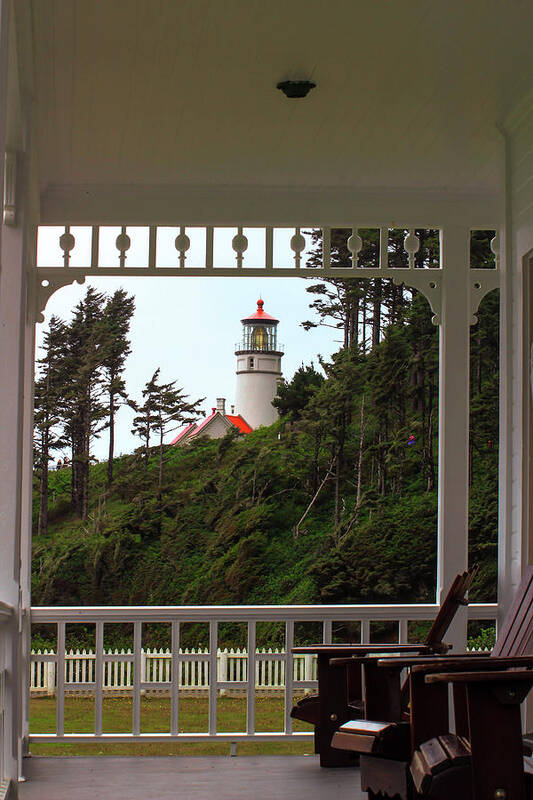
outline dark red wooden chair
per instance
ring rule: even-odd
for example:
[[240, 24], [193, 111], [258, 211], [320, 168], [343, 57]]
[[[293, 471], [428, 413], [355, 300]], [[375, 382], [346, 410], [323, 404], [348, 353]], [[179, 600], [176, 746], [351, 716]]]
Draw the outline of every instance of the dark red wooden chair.
[[[356, 661], [352, 662], [354, 668], [346, 670], [344, 674], [338, 670], [346, 659], [367, 657], [377, 653], [433, 654], [446, 652], [449, 648], [442, 640], [460, 606], [467, 604], [466, 596], [477, 571], [475, 566], [455, 578], [424, 642], [410, 645], [400, 644], [360, 644], [316, 645], [292, 648], [293, 653], [317, 654], [318, 660], [318, 694], [305, 696], [292, 708], [291, 717], [315, 725], [315, 752], [319, 754], [321, 767], [352, 766], [356, 760], [353, 754], [331, 748], [331, 739], [339, 724], [363, 713], [361, 667], [355, 667]], [[327, 698], [325, 703], [320, 698]]]
[[410, 766], [415, 796], [429, 800], [484, 800], [488, 798], [512, 798], [516, 800], [531, 800], [533, 796], [533, 763], [524, 754], [521, 731], [520, 705], [533, 685], [533, 669], [517, 669], [515, 665], [505, 670], [429, 673], [424, 672], [426, 685], [451, 684], [456, 689], [460, 687], [461, 693], [455, 693], [455, 710], [460, 719], [468, 719], [467, 729], [434, 737], [421, 743], [414, 751]]
[[[427, 771], [420, 771], [423, 758], [435, 759], [436, 751], [441, 761], [430, 762], [430, 770], [444, 771], [442, 764], [450, 765], [447, 780], [455, 779], [457, 769], [480, 771], [473, 750], [478, 754], [482, 749], [479, 731], [498, 736], [497, 727], [489, 723], [490, 718], [480, 712], [480, 702], [468, 698], [495, 693], [494, 685], [509, 678], [493, 677], [507, 670], [507, 677], [513, 670], [533, 668], [533, 566], [527, 568], [510, 610], [499, 634], [493, 653], [488, 657], [481, 656], [401, 657], [361, 660], [365, 676], [365, 719], [353, 719], [338, 729], [332, 740], [333, 747], [361, 754], [361, 776], [363, 789], [369, 792], [369, 797], [423, 798], [428, 786]], [[406, 721], [401, 702], [400, 672], [407, 668], [409, 672], [408, 682], [410, 702]], [[453, 687], [456, 732], [454, 738], [450, 738], [448, 688], [450, 682]], [[510, 742], [516, 740], [516, 722], [520, 712], [515, 709], [508, 721]], [[512, 770], [517, 782], [527, 785], [523, 769], [516, 773], [516, 763]], [[439, 792], [445, 781], [441, 778], [431, 784], [433, 793]], [[443, 676], [463, 675], [469, 673], [477, 675], [470, 680]], [[411, 761], [414, 766], [417, 784], [412, 781], [410, 767]], [[464, 796], [484, 799], [490, 795], [477, 794]], [[472, 759], [468, 751], [473, 743]], [[378, 678], [382, 673], [381, 690]], [[528, 678], [519, 678], [525, 685]], [[494, 720], [500, 719], [495, 710]]]

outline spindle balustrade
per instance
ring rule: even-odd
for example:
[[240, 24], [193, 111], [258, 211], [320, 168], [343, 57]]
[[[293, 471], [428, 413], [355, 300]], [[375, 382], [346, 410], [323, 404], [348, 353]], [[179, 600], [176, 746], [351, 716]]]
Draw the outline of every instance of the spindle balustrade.
[[[290, 712], [295, 696], [316, 688], [316, 666], [312, 658], [292, 655], [291, 650], [295, 643], [295, 625], [302, 623], [321, 623], [323, 643], [332, 643], [334, 623], [360, 623], [360, 642], [370, 642], [372, 622], [394, 622], [397, 626], [398, 643], [407, 643], [409, 621], [431, 620], [439, 609], [435, 604], [419, 605], [284, 606], [114, 607], [32, 608], [31, 616], [33, 625], [54, 624], [57, 631], [57, 650], [31, 654], [31, 688], [40, 694], [56, 694], [56, 729], [54, 733], [30, 733], [30, 742], [144, 741], [153, 742], [173, 740], [188, 741], [219, 740], [234, 742], [248, 740], [275, 741], [291, 739], [312, 740], [312, 732], [293, 731]], [[94, 729], [93, 733], [65, 732], [65, 698], [71, 693], [90, 693], [94, 698]], [[114, 691], [132, 695], [132, 723], [130, 733], [103, 732], [103, 699]], [[255, 694], [270, 691], [282, 693], [284, 700], [284, 730], [263, 732], [255, 728]], [[150, 692], [165, 693], [170, 696], [170, 722], [168, 731], [141, 733], [141, 697]], [[244, 731], [220, 732], [217, 726], [217, 699], [228, 692], [246, 696], [246, 725]], [[208, 723], [206, 732], [181, 731], [179, 712], [179, 698], [191, 692], [207, 695], [208, 702]], [[96, 646], [92, 652], [76, 652], [65, 649], [66, 625], [95, 625]], [[233, 651], [218, 647], [218, 625], [227, 621], [247, 624], [247, 648]], [[116, 623], [133, 623], [133, 649], [123, 651], [104, 649], [104, 627]], [[143, 625], [166, 623], [170, 627], [171, 648], [157, 651], [142, 648]], [[209, 643], [207, 648], [180, 648], [180, 627], [181, 623], [208, 623]], [[284, 623], [284, 646], [277, 649], [256, 648], [257, 623]], [[471, 604], [467, 613], [470, 620], [495, 620], [497, 604]]]

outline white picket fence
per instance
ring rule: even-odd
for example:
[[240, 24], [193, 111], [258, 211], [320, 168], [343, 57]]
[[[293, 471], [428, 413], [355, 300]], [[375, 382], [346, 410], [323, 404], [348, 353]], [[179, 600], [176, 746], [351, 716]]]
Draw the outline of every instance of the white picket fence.
[[[179, 655], [185, 657], [179, 663], [179, 689], [187, 693], [202, 694], [209, 691], [209, 648], [180, 648]], [[65, 691], [78, 694], [92, 693], [94, 689], [96, 654], [91, 650], [75, 650], [65, 651]], [[129, 694], [133, 689], [133, 650], [104, 650], [103, 688], [106, 692], [116, 694]], [[257, 690], [266, 693], [283, 691], [285, 684], [285, 651], [281, 649], [256, 649], [255, 668], [255, 685]], [[148, 648], [141, 650], [141, 681], [157, 685], [151, 691], [169, 691], [171, 684], [172, 652], [168, 649], [152, 650]], [[32, 695], [54, 695], [57, 687], [56, 662], [49, 657], [55, 655], [55, 650], [32, 650], [30, 674], [31, 679], [30, 688]], [[244, 649], [217, 649], [217, 682], [246, 682], [248, 678], [248, 652]], [[317, 655], [295, 655], [293, 659], [293, 681], [311, 681], [317, 679]]]

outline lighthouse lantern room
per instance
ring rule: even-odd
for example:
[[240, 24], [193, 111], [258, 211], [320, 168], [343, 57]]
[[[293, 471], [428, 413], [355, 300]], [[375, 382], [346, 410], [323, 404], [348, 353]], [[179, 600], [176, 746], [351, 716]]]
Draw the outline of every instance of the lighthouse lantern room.
[[254, 429], [260, 426], [272, 424], [278, 417], [277, 411], [271, 404], [277, 393], [278, 383], [282, 374], [281, 369], [282, 347], [277, 340], [277, 328], [279, 320], [266, 313], [263, 308], [265, 302], [260, 298], [257, 302], [257, 310], [251, 315], [241, 320], [243, 326], [242, 339], [236, 346], [237, 367], [236, 372], [236, 404], [238, 412]]

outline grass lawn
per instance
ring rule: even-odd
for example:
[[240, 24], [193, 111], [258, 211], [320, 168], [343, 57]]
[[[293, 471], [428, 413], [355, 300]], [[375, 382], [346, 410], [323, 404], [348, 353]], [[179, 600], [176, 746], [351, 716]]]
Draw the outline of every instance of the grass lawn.
[[[104, 744], [96, 742], [84, 744], [44, 743], [31, 745], [31, 754], [36, 755], [56, 756], [67, 755], [130, 755], [134, 756], [195, 755], [227, 755], [229, 751], [229, 742], [183, 743], [114, 743]], [[65, 697], [65, 733], [91, 733], [94, 729], [94, 700], [89, 697]], [[170, 726], [170, 697], [152, 697], [141, 698], [141, 732], [167, 732]], [[131, 697], [103, 698], [103, 733], [131, 732], [132, 702]], [[223, 732], [243, 732], [246, 728], [246, 698], [219, 697], [217, 709], [217, 730]], [[184, 697], [180, 699], [179, 716], [180, 731], [195, 732], [207, 731], [208, 719], [208, 697]], [[256, 731], [283, 731], [283, 698], [257, 696], [255, 702]], [[246, 742], [237, 744], [237, 754], [277, 754], [297, 755], [313, 753], [313, 742]], [[47, 697], [32, 699], [30, 707], [30, 733], [54, 733], [56, 723], [56, 699]], [[312, 726], [294, 720], [294, 731], [313, 731]]]

